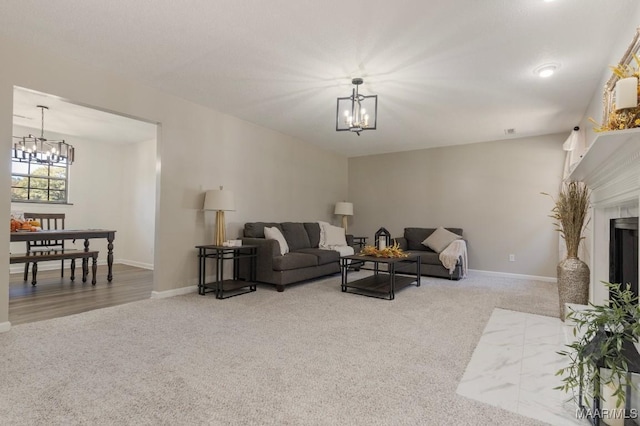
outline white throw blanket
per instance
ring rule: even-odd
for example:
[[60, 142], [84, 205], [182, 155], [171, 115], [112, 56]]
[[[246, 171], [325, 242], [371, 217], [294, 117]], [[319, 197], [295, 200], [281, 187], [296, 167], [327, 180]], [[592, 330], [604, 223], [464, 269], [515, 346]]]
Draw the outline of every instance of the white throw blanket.
[[331, 245], [332, 241], [327, 241], [326, 234], [326, 227], [332, 226], [326, 222], [319, 221], [320, 229], [320, 237], [319, 248], [327, 250], [331, 250], [338, 251], [341, 256], [353, 255], [354, 251], [353, 247], [346, 245], [346, 239], [344, 240], [344, 244], [332, 244]]
[[461, 239], [453, 241], [453, 242], [439, 254], [439, 259], [445, 268], [449, 270], [451, 275], [455, 269], [458, 259], [461, 258], [461, 278], [466, 277], [467, 271], [467, 253], [466, 242]]
[[334, 250], [339, 252], [340, 256], [344, 256], [353, 255], [355, 251], [353, 247], [345, 245], [330, 245], [332, 246], [320, 247], [322, 249]]

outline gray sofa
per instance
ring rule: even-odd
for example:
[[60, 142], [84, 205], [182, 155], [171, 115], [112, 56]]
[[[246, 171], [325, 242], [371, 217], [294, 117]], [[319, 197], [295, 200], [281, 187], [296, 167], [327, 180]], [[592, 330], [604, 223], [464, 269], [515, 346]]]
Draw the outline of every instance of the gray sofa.
[[[254, 245], [258, 246], [257, 253], [257, 267], [256, 276], [258, 282], [274, 284], [279, 292], [283, 291], [286, 285], [323, 276], [340, 272], [339, 255], [338, 251], [319, 249], [320, 227], [317, 222], [293, 222], [277, 223], [251, 222], [245, 224], [242, 239], [243, 244]], [[290, 249], [289, 253], [281, 255], [279, 243], [275, 240], [265, 239], [264, 227], [276, 227], [280, 229]], [[247, 278], [249, 264], [247, 260], [241, 260], [239, 266], [240, 278]]]
[[[404, 237], [395, 238], [401, 249], [412, 252], [419, 252], [421, 256], [421, 275], [448, 278], [455, 280], [459, 280], [462, 276], [462, 267], [460, 258], [452, 274], [440, 262], [438, 253], [423, 245], [422, 242], [435, 231], [435, 228], [420, 228], [410, 227], [404, 229]], [[449, 231], [462, 236], [464, 231], [460, 228], [445, 228]], [[415, 273], [415, 266], [411, 265], [402, 269], [407, 271], [411, 270]]]

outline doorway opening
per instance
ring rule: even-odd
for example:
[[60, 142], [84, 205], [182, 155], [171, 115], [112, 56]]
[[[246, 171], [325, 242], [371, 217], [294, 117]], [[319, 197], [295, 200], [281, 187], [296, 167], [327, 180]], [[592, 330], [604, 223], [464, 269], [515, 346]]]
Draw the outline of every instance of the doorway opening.
[[[76, 277], [75, 281], [70, 280], [69, 263], [62, 277], [60, 261], [38, 263], [37, 285], [31, 285], [31, 277], [25, 282], [23, 278], [24, 264], [11, 265], [9, 291], [9, 322], [15, 324], [68, 315], [93, 309], [149, 298], [153, 287], [153, 275], [157, 181], [157, 145], [159, 124], [81, 104], [53, 95], [19, 87], [14, 87], [13, 120], [13, 136], [43, 135], [48, 139], [62, 139], [74, 146], [76, 159], [68, 168], [67, 199], [64, 203], [18, 199], [12, 200], [11, 207], [12, 213], [64, 213], [66, 229], [108, 229], [117, 231], [113, 246], [113, 280], [109, 283], [107, 279], [107, 241], [103, 239], [90, 239], [91, 250], [99, 250], [97, 282], [95, 286]], [[10, 253], [21, 253], [25, 251], [25, 242], [10, 242]], [[69, 241], [64, 248], [83, 249], [84, 241]], [[12, 172], [12, 191], [17, 187], [16, 179], [22, 177], [18, 169]], [[43, 127], [38, 104], [48, 107]]]

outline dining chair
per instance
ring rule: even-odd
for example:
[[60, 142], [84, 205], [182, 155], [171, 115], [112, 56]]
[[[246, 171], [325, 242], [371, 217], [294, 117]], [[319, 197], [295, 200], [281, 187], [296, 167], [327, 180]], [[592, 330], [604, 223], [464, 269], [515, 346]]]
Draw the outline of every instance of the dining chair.
[[[34, 220], [39, 222], [42, 230], [65, 230], [65, 213], [24, 213], [25, 220]], [[57, 251], [64, 250], [64, 240], [45, 240], [41, 241], [26, 241], [26, 252], [45, 252], [59, 250]], [[27, 282], [30, 262], [25, 263], [24, 280]], [[61, 262], [61, 277], [64, 277], [64, 259]]]

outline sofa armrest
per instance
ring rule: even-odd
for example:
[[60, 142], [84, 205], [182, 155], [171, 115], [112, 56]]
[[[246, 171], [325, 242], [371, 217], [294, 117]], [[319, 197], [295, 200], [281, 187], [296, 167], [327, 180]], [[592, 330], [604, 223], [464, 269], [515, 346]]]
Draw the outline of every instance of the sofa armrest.
[[258, 246], [258, 254], [260, 257], [261, 252], [265, 255], [272, 258], [281, 255], [280, 247], [278, 241], [273, 239], [240, 237], [240, 239], [244, 245], [254, 245]]
[[[271, 239], [257, 238], [250, 238], [242, 237], [241, 240], [244, 245], [253, 245], [257, 246], [256, 277], [258, 281], [267, 282], [273, 273], [273, 258], [277, 256], [281, 256], [279, 243], [275, 240]], [[241, 261], [245, 259], [241, 259], [240, 265], [240, 278], [247, 278], [249, 265], [248, 261]]]

